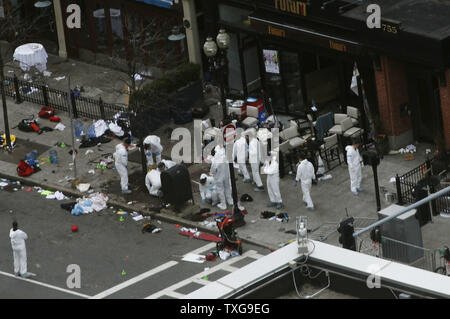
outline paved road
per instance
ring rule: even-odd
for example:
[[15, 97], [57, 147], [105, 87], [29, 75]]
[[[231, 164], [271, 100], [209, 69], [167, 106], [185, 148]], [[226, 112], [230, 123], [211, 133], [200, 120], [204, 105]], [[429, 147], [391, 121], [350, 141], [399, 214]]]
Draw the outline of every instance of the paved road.
[[[142, 221], [136, 222], [128, 216], [122, 223], [115, 210], [107, 209], [101, 212], [76, 217], [60, 208], [60, 204], [68, 201], [47, 200], [35, 191], [27, 192], [20, 190], [16, 193], [3, 190], [0, 194], [0, 250], [2, 257], [0, 261], [0, 299], [19, 298], [179, 298], [235, 270], [268, 253], [266, 249], [244, 245], [244, 255], [224, 261], [207, 262], [200, 264], [182, 261], [181, 257], [190, 252], [204, 254], [215, 249], [215, 245], [206, 241], [191, 239], [180, 235], [174, 225], [164, 223], [159, 226], [164, 230], [157, 234], [141, 233]], [[8, 234], [14, 219], [18, 220], [20, 228], [28, 233], [27, 249], [28, 257], [28, 271], [37, 275], [28, 280], [13, 277], [13, 258]], [[66, 270], [70, 264], [78, 264], [81, 269], [81, 289], [68, 289], [66, 282], [70, 274]], [[71, 225], [78, 225], [79, 233], [71, 233]], [[121, 275], [124, 270], [127, 275]]]

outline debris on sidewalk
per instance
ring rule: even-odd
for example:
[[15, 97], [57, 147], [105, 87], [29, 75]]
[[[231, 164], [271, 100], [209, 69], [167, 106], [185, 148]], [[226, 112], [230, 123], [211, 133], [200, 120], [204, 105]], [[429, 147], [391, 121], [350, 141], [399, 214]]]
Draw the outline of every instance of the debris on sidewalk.
[[145, 223], [142, 229], [142, 233], [148, 232], [149, 233], [158, 233], [162, 231], [162, 229], [157, 227], [150, 223]]
[[76, 186], [76, 187], [79, 191], [83, 193], [88, 191], [90, 187], [90, 184], [86, 183], [81, 183]]
[[46, 197], [46, 199], [57, 199], [59, 201], [63, 200], [68, 199], [62, 192], [58, 191], [54, 192], [56, 193], [48, 194]]
[[60, 123], [59, 123], [55, 126], [54, 130], [55, 128], [55, 130], [64, 131], [66, 127], [64, 124]]
[[213, 235], [204, 233], [201, 232], [196, 229], [188, 229], [183, 227], [182, 229], [181, 227], [179, 234], [185, 236], [192, 238], [200, 239], [202, 240], [214, 242], [220, 242], [221, 240], [222, 239], [217, 236]]
[[97, 212], [101, 211], [107, 207], [106, 202], [107, 204], [108, 198], [106, 195], [99, 193], [95, 193], [86, 198], [86, 197], [81, 198], [77, 199], [77, 203], [72, 210], [72, 215], [78, 216], [82, 214], [88, 214], [93, 212]]
[[332, 175], [328, 174], [324, 176], [323, 176], [317, 179], [320, 181], [324, 181], [332, 179]]
[[205, 262], [206, 258], [205, 256], [195, 254], [191, 253], [190, 253], [186, 255], [180, 260], [184, 261], [196, 263], [201, 263], [201, 264]]

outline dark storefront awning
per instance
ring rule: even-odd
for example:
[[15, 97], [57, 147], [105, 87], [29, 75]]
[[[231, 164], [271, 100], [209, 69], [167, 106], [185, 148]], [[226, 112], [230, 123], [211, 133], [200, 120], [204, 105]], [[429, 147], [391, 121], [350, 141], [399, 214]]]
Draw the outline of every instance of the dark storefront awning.
[[135, 0], [138, 2], [142, 2], [148, 4], [157, 6], [165, 8], [170, 8], [173, 6], [174, 2], [174, 0]]
[[264, 34], [306, 43], [316, 45], [324, 48], [331, 49], [345, 53], [358, 54], [362, 52], [363, 47], [359, 41], [348, 36], [343, 36], [342, 31], [339, 35], [323, 28], [321, 29], [306, 26], [302, 26], [292, 23], [285, 19], [284, 21], [274, 16], [262, 13], [254, 12], [249, 17], [252, 27], [257, 31]]

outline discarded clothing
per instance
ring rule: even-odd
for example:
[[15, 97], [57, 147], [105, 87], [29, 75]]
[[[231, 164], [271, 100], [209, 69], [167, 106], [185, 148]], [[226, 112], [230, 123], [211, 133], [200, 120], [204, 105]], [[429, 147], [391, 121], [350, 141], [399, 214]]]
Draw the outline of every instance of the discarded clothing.
[[277, 214], [276, 213], [268, 211], [265, 211], [260, 213], [261, 218], [266, 219], [268, 219], [273, 217]]
[[72, 211], [75, 206], [78, 203], [76, 202], [72, 202], [70, 203], [61, 204], [60, 206], [61, 208], [68, 211]]
[[318, 117], [316, 122], [315, 127], [317, 134], [317, 139], [322, 141], [325, 135], [334, 125], [334, 113], [330, 112]]
[[82, 214], [86, 214], [94, 212], [98, 212], [108, 207], [107, 206], [108, 197], [100, 193], [96, 193], [91, 195], [87, 198], [85, 197], [77, 199], [77, 203], [72, 210], [72, 215], [78, 216]]
[[80, 144], [80, 148], [85, 148], [97, 146], [99, 144], [104, 144], [108, 143], [112, 141], [112, 139], [105, 137], [101, 136], [103, 137], [98, 137], [90, 138], [86, 141], [84, 141]]
[[68, 198], [61, 192], [58, 191], [52, 194], [47, 195], [46, 198], [47, 199], [56, 199], [60, 201]]

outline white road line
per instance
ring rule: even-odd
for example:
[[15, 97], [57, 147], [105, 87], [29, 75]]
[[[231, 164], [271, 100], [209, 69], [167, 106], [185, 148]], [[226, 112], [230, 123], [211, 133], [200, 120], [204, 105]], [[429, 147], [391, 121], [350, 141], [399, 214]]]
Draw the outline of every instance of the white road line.
[[0, 271], [0, 275], [2, 275], [13, 278], [19, 280], [38, 285], [55, 290], [74, 295], [80, 297], [85, 298], [87, 299], [92, 297], [90, 296], [73, 291], [65, 289], [51, 285], [43, 283], [33, 280], [17, 277], [15, 275]]
[[199, 254], [208, 250], [213, 249], [211, 248], [216, 248], [216, 243], [213, 242], [190, 252], [184, 255], [185, 257], [188, 254]]
[[204, 279], [196, 278], [192, 280], [192, 282], [202, 285], [206, 286], [207, 285], [211, 283], [212, 282]]
[[172, 292], [168, 292], [164, 295], [178, 299], [181, 299], [185, 297], [186, 295], [178, 293], [174, 291], [170, 291]]
[[175, 261], [170, 261], [150, 270], [142, 274], [124, 282], [120, 284], [102, 292], [90, 298], [93, 299], [101, 299], [106, 297], [119, 291], [136, 283], [156, 274], [176, 265], [179, 262]]
[[222, 269], [222, 270], [230, 272], [234, 272], [235, 271], [239, 269], [233, 266], [224, 266]]
[[189, 284], [196, 279], [200, 279], [213, 273], [223, 268], [241, 260], [248, 257], [252, 257], [254, 255], [258, 253], [253, 250], [249, 250], [242, 255], [228, 259], [230, 260], [225, 261], [218, 265], [202, 272], [182, 281], [175, 284], [169, 287], [147, 297], [144, 299], [157, 299], [165, 295]]

